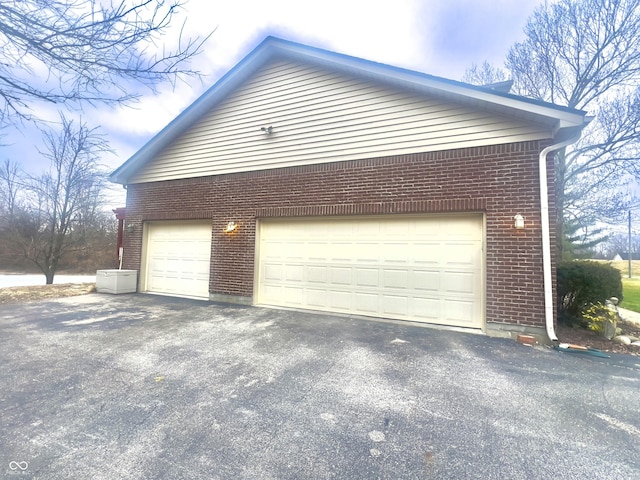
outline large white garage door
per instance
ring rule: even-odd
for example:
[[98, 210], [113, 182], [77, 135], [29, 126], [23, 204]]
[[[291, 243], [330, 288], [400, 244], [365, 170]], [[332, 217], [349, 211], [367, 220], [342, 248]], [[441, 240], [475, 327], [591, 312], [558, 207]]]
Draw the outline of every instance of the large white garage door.
[[483, 322], [483, 220], [481, 215], [419, 217], [405, 216], [358, 218], [340, 217], [316, 219], [264, 220], [260, 222], [257, 283], [257, 304], [311, 309], [408, 320], [481, 329]]
[[173, 222], [153, 222], [146, 224], [146, 253], [143, 268], [143, 291], [172, 295], [201, 298], [209, 298], [209, 278], [211, 251], [211, 236], [212, 230], [211, 223]]

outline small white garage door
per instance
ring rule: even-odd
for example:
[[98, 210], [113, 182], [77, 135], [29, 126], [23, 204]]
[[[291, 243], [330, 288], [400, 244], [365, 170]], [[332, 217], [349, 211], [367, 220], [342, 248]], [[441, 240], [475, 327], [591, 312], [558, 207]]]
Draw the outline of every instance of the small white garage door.
[[211, 251], [211, 238], [212, 230], [211, 223], [175, 222], [151, 222], [145, 224], [146, 232], [146, 252], [142, 275], [143, 281], [142, 290], [146, 292], [189, 297], [204, 298], [209, 298], [209, 278]]
[[257, 299], [258, 304], [320, 310], [476, 328], [483, 326], [483, 219], [481, 215], [457, 215], [453, 216], [405, 216], [357, 218], [342, 217], [311, 219], [264, 220], [260, 222], [258, 248]]

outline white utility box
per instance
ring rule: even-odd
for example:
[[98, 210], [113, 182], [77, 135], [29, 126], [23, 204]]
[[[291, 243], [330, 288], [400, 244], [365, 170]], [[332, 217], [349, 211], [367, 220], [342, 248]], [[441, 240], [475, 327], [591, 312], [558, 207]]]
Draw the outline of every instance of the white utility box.
[[96, 289], [98, 293], [107, 293], [114, 294], [133, 293], [137, 291], [137, 270], [127, 270], [109, 269], [107, 270], [98, 270], [96, 273]]

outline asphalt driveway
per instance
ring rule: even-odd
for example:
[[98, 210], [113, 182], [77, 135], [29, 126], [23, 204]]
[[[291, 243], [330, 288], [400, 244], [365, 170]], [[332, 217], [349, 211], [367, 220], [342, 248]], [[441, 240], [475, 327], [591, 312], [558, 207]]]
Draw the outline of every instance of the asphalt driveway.
[[50, 479], [425, 479], [434, 478], [531, 479], [640, 479], [640, 358], [619, 356], [608, 359], [576, 356], [477, 335], [342, 317], [209, 303], [144, 295], [92, 295], [55, 301], [0, 307], [0, 477]]

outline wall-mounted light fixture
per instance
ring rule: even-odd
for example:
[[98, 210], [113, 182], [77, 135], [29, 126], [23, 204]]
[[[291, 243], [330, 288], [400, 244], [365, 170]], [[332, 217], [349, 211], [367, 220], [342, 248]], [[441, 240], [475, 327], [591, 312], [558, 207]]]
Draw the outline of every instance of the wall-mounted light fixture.
[[271, 126], [267, 126], [269, 127], [261, 127], [261, 131], [267, 134], [268, 135], [272, 134], [273, 130], [273, 127]]
[[517, 229], [524, 229], [525, 227], [525, 221], [524, 217], [520, 214], [518, 213], [513, 217], [514, 223], [514, 228]]
[[133, 223], [129, 223], [126, 225], [126, 229], [128, 233], [133, 233], [135, 230], [135, 224]]
[[231, 233], [236, 231], [238, 227], [238, 225], [236, 222], [232, 221], [229, 221], [224, 230], [224, 233]]

